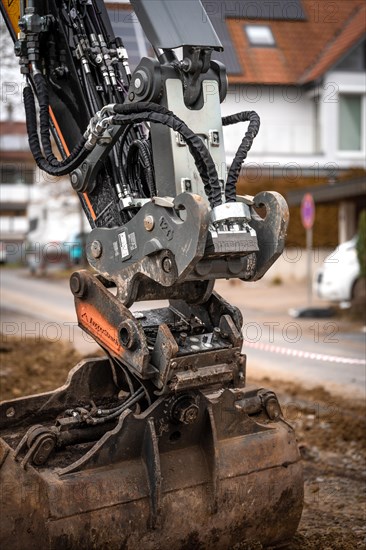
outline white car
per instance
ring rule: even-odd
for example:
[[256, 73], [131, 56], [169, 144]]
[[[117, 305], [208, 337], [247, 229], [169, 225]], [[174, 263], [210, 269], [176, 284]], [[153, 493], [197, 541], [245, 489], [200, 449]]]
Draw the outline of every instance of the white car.
[[360, 268], [356, 250], [357, 236], [339, 245], [325, 260], [322, 266], [317, 272], [316, 279], [314, 284], [316, 293], [320, 298], [336, 302], [348, 302], [352, 300], [356, 283], [360, 277]]

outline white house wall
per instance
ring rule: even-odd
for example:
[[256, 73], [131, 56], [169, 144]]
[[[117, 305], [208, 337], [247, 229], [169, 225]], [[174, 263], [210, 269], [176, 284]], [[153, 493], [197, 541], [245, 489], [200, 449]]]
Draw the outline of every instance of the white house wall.
[[[230, 87], [226, 100], [222, 105], [223, 114], [227, 115], [240, 111], [255, 110], [261, 118], [261, 127], [250, 155], [252, 159], [264, 160], [268, 155], [281, 157], [291, 155], [313, 154], [315, 145], [314, 140], [314, 102], [308, 97], [303, 89], [292, 86], [275, 87], [271, 86], [243, 86], [235, 85]], [[234, 155], [240, 142], [240, 138], [245, 130], [244, 124], [225, 128], [225, 145], [229, 157]]]
[[[254, 110], [261, 116], [261, 128], [246, 161], [247, 166], [265, 166], [275, 169], [296, 170], [296, 166], [301, 168], [307, 175], [316, 177], [325, 172], [331, 176], [337, 176], [338, 171], [356, 167], [366, 168], [365, 137], [363, 139], [363, 150], [359, 152], [339, 152], [338, 147], [338, 123], [339, 93], [363, 93], [363, 119], [366, 118], [365, 83], [365, 75], [361, 73], [347, 72], [329, 72], [323, 81], [309, 90], [292, 86], [263, 86], [231, 85], [226, 99], [222, 105], [223, 116], [246, 110]], [[227, 153], [227, 162], [230, 163], [243, 136], [246, 128], [245, 123], [224, 128], [225, 145]], [[362, 128], [365, 134], [365, 121]]]

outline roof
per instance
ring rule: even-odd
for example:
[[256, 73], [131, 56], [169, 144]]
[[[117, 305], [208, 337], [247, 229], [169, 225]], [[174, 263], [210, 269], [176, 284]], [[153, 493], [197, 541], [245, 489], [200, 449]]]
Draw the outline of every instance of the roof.
[[236, 48], [230, 32], [230, 26], [228, 22], [230, 18], [240, 19], [244, 18], [249, 19], [251, 23], [255, 20], [265, 20], [269, 18], [272, 20], [304, 20], [306, 16], [301, 4], [301, 0], [268, 0], [264, 2], [261, 0], [246, 0], [236, 1], [212, 0], [209, 2], [202, 2], [212, 23], [224, 47], [224, 52], [214, 52], [212, 57], [223, 62], [229, 75], [241, 75], [242, 71], [242, 66], [239, 60], [239, 50]]
[[351, 198], [366, 196], [366, 177], [357, 178], [357, 179], [339, 182], [332, 184], [328, 184], [303, 188], [289, 191], [286, 194], [286, 199], [290, 207], [300, 205], [303, 198], [306, 193], [311, 193], [316, 204], [317, 203], [328, 203]]
[[[254, 20], [248, 17], [226, 17], [226, 22], [242, 69], [240, 74], [230, 74], [230, 81], [234, 83], [288, 85], [299, 85], [317, 78], [337, 62], [348, 51], [366, 35], [365, 28], [365, 9], [363, 0], [337, 0], [330, 3], [310, 0], [301, 0], [306, 19], [298, 17], [290, 19], [263, 18]], [[271, 28], [276, 43], [275, 47], [251, 47], [244, 29], [246, 24], [267, 25]]]
[[233, 18], [245, 18], [253, 20], [271, 19], [272, 20], [306, 20], [306, 14], [303, 8], [303, 4], [302, 0], [214, 0], [207, 1], [201, 0], [208, 15], [211, 18], [218, 15], [223, 19], [230, 17]]
[[366, 21], [366, 4], [359, 9], [352, 13], [351, 16], [339, 33], [326, 47], [320, 55], [318, 59], [310, 69], [310, 70], [306, 72], [302, 78], [303, 82], [313, 81], [320, 77], [326, 70], [330, 68], [341, 58], [365, 35]]
[[[213, 58], [224, 62], [231, 83], [250, 84], [301, 85], [316, 79], [332, 66], [360, 40], [365, 33], [365, 9], [364, 0], [333, 0], [329, 2], [321, 0], [212, 0], [208, 2], [201, 0], [224, 47], [224, 52], [213, 52]], [[107, 5], [116, 34], [121, 35], [129, 52], [131, 68], [134, 69], [142, 55], [151, 54], [146, 39], [141, 49], [141, 37], [138, 31], [139, 25], [135, 16], [131, 14], [131, 4], [107, 0]], [[275, 47], [251, 47], [244, 29], [248, 25], [267, 25], [271, 28], [276, 43]]]

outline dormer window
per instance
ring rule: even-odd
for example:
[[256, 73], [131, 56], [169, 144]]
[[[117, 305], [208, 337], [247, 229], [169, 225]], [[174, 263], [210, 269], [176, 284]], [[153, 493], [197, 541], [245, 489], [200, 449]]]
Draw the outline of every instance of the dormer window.
[[266, 25], [245, 25], [245, 31], [249, 41], [250, 45], [256, 47], [270, 47], [275, 46], [275, 40], [272, 31], [270, 27]]

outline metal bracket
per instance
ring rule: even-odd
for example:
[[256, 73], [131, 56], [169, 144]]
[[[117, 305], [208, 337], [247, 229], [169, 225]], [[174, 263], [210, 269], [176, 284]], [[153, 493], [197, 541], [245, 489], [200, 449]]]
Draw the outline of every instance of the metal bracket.
[[254, 206], [258, 208], [265, 207], [266, 211], [266, 216], [262, 219], [252, 208], [252, 219], [249, 224], [256, 230], [259, 247], [257, 254], [257, 266], [255, 275], [253, 281], [261, 279], [268, 270], [282, 253], [284, 249], [289, 219], [289, 211], [287, 203], [281, 194], [273, 191], [267, 191], [257, 194], [254, 198]]
[[96, 177], [102, 166], [104, 160], [108, 155], [117, 141], [123, 131], [124, 127], [122, 126], [113, 126], [108, 128], [108, 138], [105, 142], [96, 144], [82, 165], [71, 174], [71, 184], [74, 190], [80, 193], [85, 192], [91, 193], [94, 189], [96, 184]]
[[[89, 236], [87, 243], [87, 257], [90, 265], [106, 278], [114, 281], [119, 290], [119, 298], [126, 301], [131, 292], [132, 281], [136, 278], [147, 278], [167, 287], [185, 280], [186, 276], [194, 267], [204, 254], [209, 224], [209, 210], [204, 200], [198, 195], [183, 193], [174, 199], [173, 206], [170, 202], [164, 202], [165, 206], [161, 206], [161, 199], [144, 205], [131, 221], [124, 226], [112, 229], [98, 228], [94, 229]], [[93, 252], [97, 241], [101, 252], [97, 258]], [[185, 217], [184, 221], [179, 215], [179, 211], [184, 211]]]
[[141, 327], [136, 323], [132, 314], [114, 295], [109, 292], [97, 278], [86, 270], [82, 270], [71, 275], [70, 286], [75, 298], [75, 305], [79, 326], [94, 338], [102, 347], [107, 349], [111, 355], [121, 360], [142, 379], [150, 378], [153, 373], [149, 365], [150, 354], [148, 349], [145, 335]]

